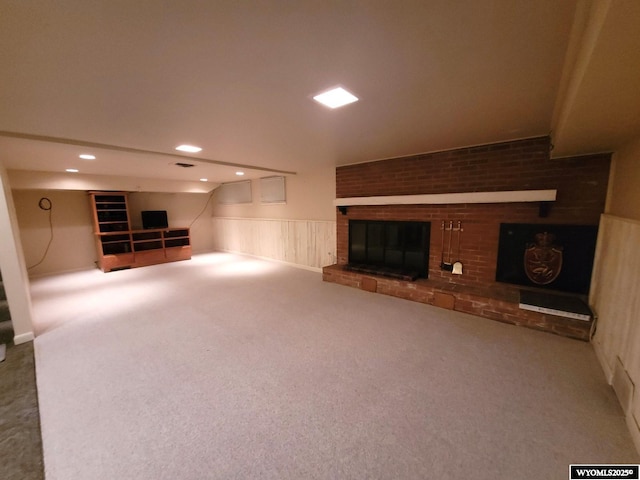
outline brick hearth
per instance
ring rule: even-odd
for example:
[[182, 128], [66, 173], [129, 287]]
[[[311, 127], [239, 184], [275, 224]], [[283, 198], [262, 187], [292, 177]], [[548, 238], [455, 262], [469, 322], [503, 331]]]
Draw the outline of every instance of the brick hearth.
[[567, 337], [588, 341], [592, 322], [519, 309], [519, 289], [513, 286], [495, 285], [484, 288], [423, 279], [410, 282], [369, 275], [364, 275], [348, 271], [338, 264], [323, 268], [323, 280], [369, 291], [384, 294], [467, 313], [490, 319], [554, 333]]

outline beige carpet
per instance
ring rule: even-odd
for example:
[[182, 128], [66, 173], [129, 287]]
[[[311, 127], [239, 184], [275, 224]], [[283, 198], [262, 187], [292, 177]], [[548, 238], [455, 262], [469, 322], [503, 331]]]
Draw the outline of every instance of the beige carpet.
[[43, 457], [35, 371], [34, 347], [31, 341], [17, 346], [12, 342], [7, 345], [6, 358], [0, 365], [0, 480], [44, 480]]
[[534, 479], [568, 478], [569, 463], [639, 463], [620, 409], [589, 344], [415, 303], [322, 282], [320, 274], [231, 254], [208, 254], [189, 261], [104, 274], [97, 270], [40, 279], [31, 284], [38, 334], [35, 344], [46, 478], [50, 480], [175, 479]]

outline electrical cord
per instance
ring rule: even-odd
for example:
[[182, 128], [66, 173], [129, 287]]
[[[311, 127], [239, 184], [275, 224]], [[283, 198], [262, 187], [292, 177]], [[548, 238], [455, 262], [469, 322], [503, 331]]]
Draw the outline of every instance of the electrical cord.
[[40, 209], [49, 212], [48, 218], [50, 233], [50, 238], [41, 259], [37, 263], [33, 265], [28, 267], [27, 270], [31, 270], [41, 264], [45, 259], [52, 243], [54, 236], [52, 221], [52, 209], [53, 207], [52, 202], [48, 197], [43, 197], [39, 199], [38, 205]]
[[192, 226], [202, 214], [203, 214], [211, 200], [215, 192], [219, 187], [219, 186], [212, 190], [203, 208], [200, 212], [189, 225], [189, 228], [193, 227]]

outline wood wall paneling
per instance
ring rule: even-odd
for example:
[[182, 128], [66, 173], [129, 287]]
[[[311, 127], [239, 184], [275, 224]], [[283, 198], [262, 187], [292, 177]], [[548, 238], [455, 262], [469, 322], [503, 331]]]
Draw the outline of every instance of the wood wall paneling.
[[596, 332], [593, 339], [593, 343], [608, 380], [612, 383], [618, 362], [635, 386], [630, 405], [626, 412], [627, 421], [636, 445], [640, 450], [640, 430], [637, 425], [640, 420], [640, 297], [640, 250], [640, 222], [603, 214], [600, 226], [599, 244], [596, 260], [597, 267], [594, 271], [590, 302], [594, 307], [598, 317]]
[[246, 218], [227, 218], [217, 217], [213, 219], [214, 239], [214, 248], [220, 250], [241, 253], [268, 258], [318, 270], [335, 262], [336, 238], [336, 223], [332, 221], [290, 220]]

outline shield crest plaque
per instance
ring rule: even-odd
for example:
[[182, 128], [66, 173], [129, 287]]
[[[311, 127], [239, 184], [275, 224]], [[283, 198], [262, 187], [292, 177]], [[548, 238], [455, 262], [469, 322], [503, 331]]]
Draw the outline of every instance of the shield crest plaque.
[[526, 276], [534, 283], [540, 285], [546, 285], [551, 283], [557, 278], [561, 271], [563, 260], [563, 247], [554, 245], [555, 235], [546, 232], [535, 234], [535, 241], [537, 242], [526, 247], [524, 255], [524, 265]]

